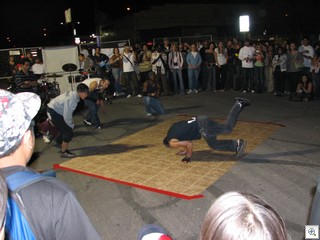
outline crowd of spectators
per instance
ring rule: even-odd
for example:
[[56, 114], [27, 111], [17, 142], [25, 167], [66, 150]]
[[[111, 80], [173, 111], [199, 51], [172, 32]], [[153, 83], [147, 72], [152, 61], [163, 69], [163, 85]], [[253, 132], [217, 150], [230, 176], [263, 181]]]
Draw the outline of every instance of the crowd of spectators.
[[[310, 45], [308, 37], [303, 37], [300, 43], [293, 41], [285, 40], [281, 42], [265, 41], [252, 41], [248, 38], [243, 41], [232, 40], [213, 42], [206, 39], [192, 43], [170, 42], [168, 38], [164, 38], [163, 42], [150, 46], [143, 43], [134, 45], [128, 52], [132, 58], [131, 75], [137, 75], [129, 79], [120, 75], [125, 75], [126, 69], [121, 69], [124, 63], [119, 63], [115, 67], [111, 64], [112, 73], [117, 73], [114, 79], [123, 86], [135, 86], [137, 95], [141, 92], [140, 88], [146, 80], [149, 72], [153, 71], [156, 75], [156, 79], [161, 85], [161, 95], [172, 95], [195, 94], [201, 91], [206, 91], [223, 93], [225, 91], [240, 91], [244, 93], [255, 93], [259, 94], [269, 92], [280, 97], [287, 95], [291, 98], [301, 92], [298, 86], [302, 79], [302, 75], [307, 75], [312, 85], [310, 95], [306, 100], [311, 100], [320, 96], [319, 81], [320, 42]], [[121, 92], [115, 91], [115, 96], [124, 95], [121, 88]], [[126, 93], [130, 98], [133, 89]], [[124, 60], [119, 58], [120, 62]]]

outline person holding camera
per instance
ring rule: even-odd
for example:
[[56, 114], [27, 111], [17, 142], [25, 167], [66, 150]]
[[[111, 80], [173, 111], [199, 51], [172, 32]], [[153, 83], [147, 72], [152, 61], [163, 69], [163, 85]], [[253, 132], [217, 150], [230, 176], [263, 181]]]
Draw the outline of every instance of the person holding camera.
[[301, 81], [298, 83], [296, 91], [296, 95], [289, 98], [292, 101], [309, 101], [313, 100], [314, 95], [313, 88], [313, 84], [308, 74], [303, 74], [301, 78]]
[[148, 80], [144, 82], [143, 87], [143, 95], [144, 95], [143, 99], [146, 110], [146, 113], [147, 117], [152, 117], [152, 115], [160, 114], [164, 114], [165, 112], [164, 108], [159, 99], [160, 95], [160, 85], [158, 81], [156, 81], [156, 75], [152, 70], [148, 75]]
[[[172, 73], [174, 86], [174, 93], [178, 93], [179, 91], [180, 95], [183, 95], [184, 93], [184, 87], [182, 75], [182, 68], [184, 61], [181, 52], [179, 52], [177, 47], [176, 43], [173, 43], [171, 46], [171, 51], [169, 54], [169, 67]], [[179, 79], [179, 89], [178, 91], [178, 87], [177, 76]]]
[[285, 81], [287, 68], [287, 56], [282, 46], [279, 46], [277, 49], [277, 54], [275, 54], [272, 60], [272, 64], [274, 77], [275, 81], [275, 91], [274, 95], [277, 96], [284, 96], [285, 85]]

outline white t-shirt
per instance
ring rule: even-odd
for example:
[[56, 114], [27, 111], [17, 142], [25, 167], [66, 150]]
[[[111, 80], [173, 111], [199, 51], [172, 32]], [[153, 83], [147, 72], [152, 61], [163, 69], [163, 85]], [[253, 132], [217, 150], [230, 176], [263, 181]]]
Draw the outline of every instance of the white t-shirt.
[[[133, 67], [134, 63], [134, 55], [132, 53], [128, 53], [127, 55], [125, 52], [122, 61], [123, 59], [123, 72], [131, 72], [135, 71], [134, 66]], [[131, 64], [130, 62], [131, 60]]]
[[[240, 49], [238, 58], [242, 61], [242, 67], [245, 68], [253, 68], [254, 66], [253, 60], [255, 52], [255, 51], [254, 47], [250, 46], [245, 46]], [[247, 57], [251, 59], [253, 59], [248, 61], [246, 59]]]
[[44, 72], [44, 68], [43, 64], [38, 64], [36, 63], [32, 66], [31, 71], [35, 74], [43, 74]]
[[[312, 46], [310, 45], [307, 46], [301, 45], [298, 50], [300, 52], [302, 52], [306, 50], [309, 52], [307, 53], [302, 53], [303, 55], [310, 56], [312, 58], [314, 57], [314, 50]], [[304, 58], [304, 65], [305, 67], [309, 67], [310, 68], [312, 64], [311, 65], [312, 60], [313, 59], [308, 59], [304, 57], [303, 60]]]
[[214, 51], [217, 53], [217, 61], [219, 65], [225, 65], [227, 60], [226, 57], [227, 48], [226, 50], [225, 48], [223, 53], [219, 53], [218, 47], [217, 49], [216, 47]]

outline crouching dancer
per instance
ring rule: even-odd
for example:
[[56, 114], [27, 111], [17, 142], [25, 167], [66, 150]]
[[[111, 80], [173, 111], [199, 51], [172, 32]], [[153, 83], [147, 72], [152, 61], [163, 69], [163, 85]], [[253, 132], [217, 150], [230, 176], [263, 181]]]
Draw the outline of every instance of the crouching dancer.
[[250, 105], [250, 101], [246, 99], [240, 98], [236, 98], [233, 106], [230, 111], [228, 116], [224, 124], [214, 121], [210, 119], [206, 116], [196, 116], [189, 120], [185, 121], [180, 121], [173, 124], [169, 129], [167, 135], [162, 142], [168, 147], [175, 148], [183, 148], [185, 149], [177, 153], [179, 155], [186, 155], [181, 161], [191, 162], [193, 146], [192, 141], [194, 140], [201, 139], [202, 136], [211, 148], [215, 150], [226, 151], [232, 151], [236, 152], [236, 156], [239, 158], [243, 156], [245, 151], [246, 143], [243, 139], [231, 140], [217, 140], [217, 135], [226, 134], [231, 133], [237, 121], [237, 119], [240, 113], [245, 107]]

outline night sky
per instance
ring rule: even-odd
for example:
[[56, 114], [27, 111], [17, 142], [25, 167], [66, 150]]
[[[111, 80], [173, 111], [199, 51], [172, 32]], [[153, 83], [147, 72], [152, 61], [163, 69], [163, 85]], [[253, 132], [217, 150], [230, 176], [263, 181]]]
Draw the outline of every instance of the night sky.
[[[99, 0], [91, 0], [83, 2], [79, 0], [54, 0], [41, 1], [39, 0], [16, 0], [14, 1], [6, 0], [1, 2], [1, 8], [0, 19], [1, 25], [0, 44], [1, 48], [46, 46], [61, 45], [72, 38], [72, 28], [71, 24], [65, 25], [60, 24], [65, 21], [64, 12], [67, 8], [72, 8], [72, 19], [77, 31], [77, 35], [89, 35], [96, 32], [95, 25], [95, 19], [97, 16], [95, 9], [98, 9], [100, 13], [107, 16], [107, 18], [120, 18], [130, 13], [125, 8], [129, 6], [137, 11], [150, 8], [150, 5], [176, 2], [181, 3], [182, 1], [178, 0]], [[259, 3], [261, 0], [196, 0], [183, 0], [184, 3], [222, 3], [226, 4], [231, 3], [245, 4], [252, 3]], [[288, 6], [294, 8], [294, 1], [290, 1], [290, 6], [281, 1], [281, 5], [285, 7]], [[270, 3], [277, 7], [278, 1], [269, 0]], [[300, 9], [297, 14], [306, 8], [295, 7], [295, 9]], [[309, 10], [307, 15], [311, 13]], [[76, 24], [80, 21], [80, 25]]]

